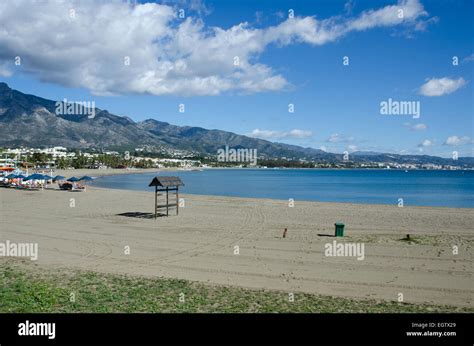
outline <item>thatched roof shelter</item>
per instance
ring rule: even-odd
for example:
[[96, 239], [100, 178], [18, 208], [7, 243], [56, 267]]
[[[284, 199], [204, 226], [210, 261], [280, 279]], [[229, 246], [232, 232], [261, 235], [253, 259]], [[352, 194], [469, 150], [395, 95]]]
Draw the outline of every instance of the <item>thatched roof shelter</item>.
[[184, 184], [179, 177], [173, 176], [156, 176], [150, 183], [148, 186], [160, 186], [165, 188], [168, 187], [173, 187], [184, 186]]

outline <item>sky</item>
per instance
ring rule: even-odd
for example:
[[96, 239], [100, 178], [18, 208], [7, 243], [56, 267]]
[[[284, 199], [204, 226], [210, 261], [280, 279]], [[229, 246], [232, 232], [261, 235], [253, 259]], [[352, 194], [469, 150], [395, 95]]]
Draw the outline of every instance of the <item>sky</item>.
[[0, 2], [0, 80], [20, 91], [54, 100], [95, 101], [96, 107], [140, 121], [150, 118], [175, 124], [224, 130], [260, 138], [333, 152], [375, 151], [403, 154], [422, 154], [452, 157], [454, 150], [461, 156], [474, 156], [474, 106], [473, 83], [474, 52], [473, 1], [375, 0], [292, 0], [211, 0], [207, 1], [189, 0], [147, 2], [117, 1], [20, 0]]

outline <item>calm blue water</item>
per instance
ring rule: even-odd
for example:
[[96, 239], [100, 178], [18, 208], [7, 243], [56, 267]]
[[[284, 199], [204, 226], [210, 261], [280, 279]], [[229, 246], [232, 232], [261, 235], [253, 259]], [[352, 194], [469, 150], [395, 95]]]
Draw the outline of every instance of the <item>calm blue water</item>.
[[92, 184], [99, 187], [150, 191], [154, 189], [147, 186], [155, 175], [178, 175], [186, 185], [182, 188], [182, 193], [262, 198], [322, 201], [379, 204], [397, 204], [399, 198], [403, 198], [405, 206], [414, 205], [421, 206], [474, 207], [474, 171], [430, 171], [372, 170], [262, 169], [212, 169], [201, 171], [162, 172], [153, 174], [134, 174], [109, 176], [97, 178]]

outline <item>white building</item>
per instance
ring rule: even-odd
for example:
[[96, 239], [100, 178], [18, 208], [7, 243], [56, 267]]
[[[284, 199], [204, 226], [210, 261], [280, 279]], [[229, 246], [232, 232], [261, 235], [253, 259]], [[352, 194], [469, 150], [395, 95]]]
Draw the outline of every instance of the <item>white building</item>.
[[22, 148], [6, 149], [4, 153], [10, 155], [14, 155], [18, 160], [22, 156], [29, 156], [35, 153], [43, 153], [48, 155], [52, 155], [53, 159], [61, 157], [65, 157], [72, 156], [67, 153], [67, 148], [59, 146], [55, 146], [55, 147], [43, 149], [35, 148]]

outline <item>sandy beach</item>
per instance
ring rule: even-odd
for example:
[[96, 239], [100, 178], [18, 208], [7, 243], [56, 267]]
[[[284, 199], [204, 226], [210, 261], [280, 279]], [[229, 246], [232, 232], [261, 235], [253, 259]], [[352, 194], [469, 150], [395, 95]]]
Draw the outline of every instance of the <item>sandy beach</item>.
[[[183, 195], [185, 207], [180, 209], [180, 215], [160, 218], [136, 217], [140, 213], [151, 213], [153, 209], [154, 193], [104, 189], [89, 187], [86, 192], [70, 192], [54, 190], [32, 191], [0, 189], [1, 241], [22, 242], [37, 242], [39, 246], [37, 265], [60, 270], [71, 268], [150, 277], [165, 277], [185, 279], [220, 285], [232, 285], [260, 289], [276, 289], [294, 293], [303, 292], [358, 298], [369, 298], [396, 301], [401, 293], [405, 302], [473, 307], [474, 290], [473, 279], [474, 210], [458, 208], [408, 207], [335, 203], [296, 202], [292, 209], [286, 201], [190, 195]], [[365, 256], [363, 260], [352, 257], [325, 257], [325, 244], [335, 241], [365, 243]], [[346, 224], [345, 238], [334, 238], [334, 224], [337, 220]], [[68, 171], [57, 173], [69, 176], [86, 174], [96, 176], [100, 169], [89, 172]], [[408, 233], [417, 242], [410, 243], [400, 240]], [[453, 245], [458, 246], [458, 254], [453, 254]], [[284, 228], [288, 228], [287, 237], [282, 237]], [[125, 253], [126, 246], [130, 247], [130, 254]], [[239, 254], [235, 254], [235, 246], [239, 246]]]

